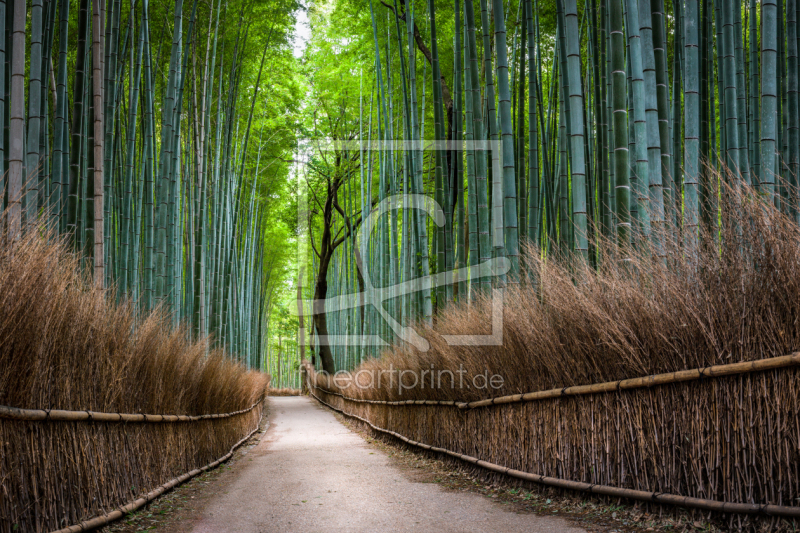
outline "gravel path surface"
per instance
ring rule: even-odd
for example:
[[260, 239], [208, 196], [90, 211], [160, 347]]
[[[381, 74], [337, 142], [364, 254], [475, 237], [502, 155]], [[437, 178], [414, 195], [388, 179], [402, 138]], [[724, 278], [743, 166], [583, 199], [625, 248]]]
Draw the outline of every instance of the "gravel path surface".
[[339, 532], [387, 532], [422, 531], [463, 533], [470, 532], [538, 533], [553, 532], [576, 533], [584, 531], [559, 518], [513, 513], [477, 494], [444, 491], [436, 483], [415, 483], [391, 463], [389, 458], [337, 421], [331, 413], [307, 397], [274, 397], [269, 399], [273, 415], [271, 427], [259, 444], [249, 454], [251, 459], [225, 492], [212, 498], [194, 524], [193, 533]]

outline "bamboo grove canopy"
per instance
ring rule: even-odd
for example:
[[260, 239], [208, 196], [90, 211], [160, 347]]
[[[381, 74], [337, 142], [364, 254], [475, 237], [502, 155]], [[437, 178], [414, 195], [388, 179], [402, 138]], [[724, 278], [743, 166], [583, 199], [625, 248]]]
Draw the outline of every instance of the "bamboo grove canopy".
[[[800, 119], [798, 89], [800, 4], [795, 0], [509, 0], [332, 0], [317, 2], [311, 11], [315, 34], [306, 56], [314, 65], [315, 104], [329, 119], [315, 121], [315, 133], [343, 143], [333, 156], [319, 149], [308, 157], [310, 260], [314, 267], [315, 335], [380, 336], [386, 343], [398, 339], [386, 315], [406, 325], [415, 320], [429, 321], [450, 302], [471, 300], [499, 286], [527, 279], [524, 250], [532, 245], [542, 257], [555, 254], [594, 264], [607, 241], [627, 250], [652, 249], [655, 260], [668, 261], [669, 253], [696, 253], [702, 228], [719, 227], [719, 196], [725, 187], [751, 187], [754, 195], [799, 221], [797, 178], [800, 167]], [[358, 235], [364, 220], [385, 200], [402, 193], [431, 195], [445, 212], [442, 224], [409, 202], [381, 216], [371, 235]], [[381, 349], [381, 344], [352, 340], [357, 349], [316, 342], [325, 370], [352, 366]], [[366, 272], [374, 287], [389, 287], [383, 310], [367, 304], [344, 310], [319, 304], [326, 297], [363, 292]], [[417, 284], [411, 292], [390, 292], [399, 284], [458, 269], [462, 274], [444, 284]], [[478, 265], [498, 256], [507, 258], [511, 269], [505, 277], [480, 277]], [[473, 141], [495, 141], [501, 149], [485, 150]], [[448, 143], [445, 150], [424, 149], [433, 141]], [[423, 141], [405, 150], [398, 141]]]
[[[117, 294], [145, 312], [160, 307], [173, 313], [175, 323], [188, 323], [196, 336], [210, 334], [249, 364], [260, 368], [270, 277], [279, 261], [268, 249], [269, 203], [282, 195], [288, 166], [274, 163], [294, 145], [293, 123], [298, 89], [292, 77], [275, 80], [270, 70], [293, 65], [290, 42], [295, 2], [183, 1], [151, 3], [147, 0], [10, 0], [0, 2], [0, 208], [7, 209], [7, 239], [10, 247], [25, 228], [35, 226], [69, 240], [98, 285], [116, 288]], [[267, 118], [278, 115], [291, 126], [282, 133]]]

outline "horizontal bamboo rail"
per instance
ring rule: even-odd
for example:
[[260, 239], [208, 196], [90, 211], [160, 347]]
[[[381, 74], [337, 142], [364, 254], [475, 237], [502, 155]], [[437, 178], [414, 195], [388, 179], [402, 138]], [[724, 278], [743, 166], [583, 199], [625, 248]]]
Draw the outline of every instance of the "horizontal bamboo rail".
[[[136, 510], [166, 492], [203, 472], [210, 470], [229, 459], [237, 448], [247, 441], [259, 429], [261, 418], [259, 422], [251, 432], [235, 444], [229, 452], [215, 461], [200, 468], [195, 469], [169, 481], [143, 496], [105, 515], [98, 516], [78, 524], [54, 531], [51, 533], [75, 533], [89, 531], [106, 525]], [[264, 397], [246, 411], [250, 410], [263, 401]]]
[[487, 406], [543, 400], [566, 396], [576, 396], [645, 388], [669, 384], [757, 372], [783, 368], [800, 364], [800, 351], [789, 355], [753, 361], [711, 366], [697, 369], [686, 370], [588, 385], [582, 385], [504, 396], [469, 402], [430, 400], [403, 400], [397, 401], [371, 400], [348, 397], [341, 394], [318, 387], [327, 394], [336, 395], [352, 402], [387, 405], [426, 405], [455, 406], [461, 409], [473, 409]]
[[263, 397], [246, 409], [227, 413], [190, 416], [191, 415], [169, 415], [135, 414], [96, 412], [87, 410], [83, 411], [24, 409], [6, 406], [0, 406], [0, 419], [7, 419], [25, 421], [76, 421], [153, 423], [168, 422], [189, 422], [202, 420], [226, 418], [250, 412], [266, 397], [266, 392]]
[[[374, 425], [368, 420], [335, 407], [327, 403], [314, 394], [312, 385], [308, 388], [312, 396], [324, 405], [346, 416], [362, 421], [376, 431], [393, 436], [413, 446], [438, 453], [442, 453], [497, 473], [508, 475], [520, 479], [549, 486], [614, 497], [621, 497], [659, 504], [667, 504], [676, 506], [721, 512], [747, 514], [762, 514], [792, 518], [800, 518], [800, 507], [792, 507], [768, 504], [754, 504], [725, 502], [657, 492], [651, 492], [561, 479], [524, 472], [481, 460], [477, 458], [412, 440], [398, 433]], [[780, 368], [784, 365], [773, 368]]]

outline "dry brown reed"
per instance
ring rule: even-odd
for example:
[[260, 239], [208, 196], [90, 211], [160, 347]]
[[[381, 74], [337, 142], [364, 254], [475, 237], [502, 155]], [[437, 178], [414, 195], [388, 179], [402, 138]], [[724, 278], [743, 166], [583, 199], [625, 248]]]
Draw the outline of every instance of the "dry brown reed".
[[[448, 306], [432, 328], [421, 324], [415, 327], [432, 343], [429, 351], [421, 353], [408, 344], [393, 347], [379, 359], [370, 360], [359, 368], [368, 370], [407, 369], [465, 369], [464, 377], [488, 373], [503, 375], [504, 385], [490, 394], [495, 396], [585, 384], [598, 383], [676, 371], [788, 355], [800, 346], [800, 227], [776, 210], [765, 206], [748, 190], [726, 190], [722, 204], [723, 220], [719, 231], [702, 230], [700, 248], [694, 257], [680, 251], [679, 231], [670, 227], [662, 259], [650, 248], [623, 253], [610, 243], [602, 243], [596, 268], [553, 252], [544, 260], [529, 251], [525, 259], [533, 268], [535, 280], [506, 288], [502, 346], [449, 346], [440, 334], [490, 334], [491, 323], [490, 297], [476, 295], [474, 306]], [[418, 387], [400, 393], [397, 386], [388, 386], [392, 375], [384, 371], [381, 385], [374, 390], [351, 386], [350, 395], [368, 394], [373, 400], [426, 399], [472, 401], [490, 396], [486, 390], [443, 387], [434, 389]]]
[[[218, 350], [209, 350], [205, 341], [193, 342], [185, 328], [172, 329], [170, 318], [163, 311], [139, 318], [128, 302], [117, 306], [113, 292], [97, 290], [80, 272], [78, 258], [66, 250], [66, 246], [31, 230], [14, 247], [0, 244], [0, 405], [29, 409], [91, 410], [96, 412], [195, 415], [233, 412], [249, 407], [263, 395], [269, 376], [247, 370]], [[262, 412], [260, 407], [226, 419], [171, 423], [120, 423], [52, 421], [21, 421], [0, 419], [0, 490], [0, 531], [51, 531], [108, 512], [170, 479], [217, 459], [257, 424]]]
[[[687, 253], [678, 227], [659, 228], [665, 243], [663, 251], [650, 246], [624, 251], [605, 241], [592, 265], [551, 252], [544, 260], [529, 250], [525, 259], [532, 272], [529, 281], [505, 289], [502, 346], [451, 346], [438, 334], [489, 334], [491, 307], [487, 297], [477, 297], [474, 306], [449, 306], [433, 327], [417, 326], [432, 345], [424, 354], [407, 345], [394, 347], [381, 358], [363, 363], [359, 377], [376, 383], [340, 386], [327, 376], [311, 376], [318, 386], [353, 398], [394, 401], [411, 399], [467, 402], [492, 397], [612, 381], [787, 355], [800, 349], [800, 228], [749, 189], [724, 187], [720, 199], [722, 216], [719, 227], [702, 227], [696, 253]], [[581, 482], [729, 502], [800, 506], [800, 371], [795, 367], [601, 394], [556, 398], [468, 410], [438, 406], [392, 406], [350, 402], [317, 389], [325, 401], [407, 438], [524, 472]], [[412, 386], [424, 370], [463, 370], [465, 387], [445, 377], [440, 387]], [[476, 389], [471, 378], [483, 374], [503, 376], [503, 387]], [[401, 390], [391, 369], [410, 370], [403, 378], [407, 389]]]

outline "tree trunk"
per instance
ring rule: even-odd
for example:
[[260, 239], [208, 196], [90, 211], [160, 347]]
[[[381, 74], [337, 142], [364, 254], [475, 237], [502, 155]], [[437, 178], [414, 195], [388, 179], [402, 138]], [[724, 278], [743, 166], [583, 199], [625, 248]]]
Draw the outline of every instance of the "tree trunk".
[[335, 367], [332, 353], [327, 339], [328, 333], [327, 319], [324, 302], [327, 296], [328, 285], [327, 282], [327, 274], [330, 263], [330, 257], [321, 258], [315, 286], [314, 301], [314, 324], [319, 340], [319, 354], [323, 370], [331, 374], [335, 373]]

